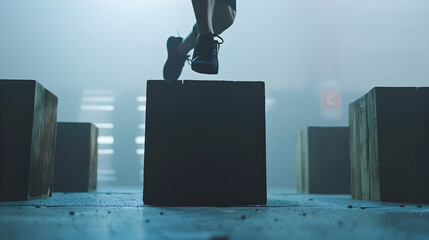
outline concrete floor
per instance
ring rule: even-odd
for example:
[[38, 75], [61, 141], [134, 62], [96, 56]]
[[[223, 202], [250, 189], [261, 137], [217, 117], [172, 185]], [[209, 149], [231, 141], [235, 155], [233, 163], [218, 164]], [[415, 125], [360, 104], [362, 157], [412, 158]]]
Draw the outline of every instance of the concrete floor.
[[205, 239], [209, 240], [244, 239], [387, 239], [429, 239], [429, 205], [372, 202], [352, 200], [346, 195], [299, 195], [291, 193], [285, 189], [269, 189], [268, 206], [224, 207], [158, 207], [144, 206], [142, 202], [142, 191], [137, 188], [131, 189], [118, 188], [110, 190], [102, 189], [92, 193], [55, 193], [52, 198], [22, 202], [0, 202], [0, 239], [71, 239], [75, 240], [96, 239]]

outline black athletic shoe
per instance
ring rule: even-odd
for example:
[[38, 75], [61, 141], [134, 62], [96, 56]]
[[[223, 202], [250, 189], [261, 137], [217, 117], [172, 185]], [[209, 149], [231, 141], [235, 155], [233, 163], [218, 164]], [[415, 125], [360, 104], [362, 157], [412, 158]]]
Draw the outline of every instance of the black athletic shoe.
[[189, 55], [184, 55], [180, 54], [177, 50], [179, 45], [183, 42], [183, 38], [179, 37], [174, 37], [172, 36], [168, 38], [167, 43], [167, 47], [168, 57], [163, 69], [163, 76], [165, 80], [177, 80], [181, 74], [185, 62], [189, 57]]
[[[196, 47], [194, 49], [192, 60], [191, 68], [196, 72], [206, 74], [217, 74], [219, 68], [218, 57], [219, 45], [223, 43], [223, 39], [220, 37], [211, 33], [199, 37], [197, 43]], [[217, 37], [222, 41], [220, 42], [216, 41], [213, 37]]]

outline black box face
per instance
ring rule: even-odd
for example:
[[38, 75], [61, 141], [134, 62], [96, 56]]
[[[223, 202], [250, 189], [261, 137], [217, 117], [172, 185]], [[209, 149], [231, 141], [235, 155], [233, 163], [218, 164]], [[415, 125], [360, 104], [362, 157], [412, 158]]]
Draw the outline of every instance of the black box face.
[[147, 88], [145, 149], [144, 172], [144, 203], [158, 205], [241, 205], [266, 204], [265, 115], [265, 95], [263, 82], [191, 81], [147, 81]]
[[403, 87], [376, 87], [359, 99], [350, 104], [350, 139], [352, 167], [352, 197], [359, 199], [398, 202], [429, 202], [429, 92], [429, 88]]
[[34, 80], [0, 80], [0, 200], [25, 200], [34, 198], [47, 197], [52, 194], [54, 162], [57, 113], [57, 97], [44, 88]]
[[380, 179], [380, 201], [386, 201], [411, 202], [429, 202], [429, 88], [401, 87], [379, 87], [374, 89], [376, 96], [376, 103], [378, 148]]
[[350, 194], [351, 182], [350, 151], [349, 153], [349, 127], [308, 127], [308, 149], [309, 185], [309, 193], [326, 194]]
[[98, 131], [94, 124], [88, 123], [74, 123], [58, 122], [57, 144], [55, 170], [54, 192], [87, 192], [96, 189], [97, 167], [97, 143]]

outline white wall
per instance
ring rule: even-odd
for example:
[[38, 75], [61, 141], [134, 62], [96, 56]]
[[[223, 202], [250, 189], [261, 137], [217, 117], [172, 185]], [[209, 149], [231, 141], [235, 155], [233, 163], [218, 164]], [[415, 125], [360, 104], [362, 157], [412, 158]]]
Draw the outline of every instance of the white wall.
[[[223, 35], [226, 41], [220, 50], [221, 70], [218, 76], [203, 77], [186, 68], [182, 76], [187, 79], [204, 78], [247, 80], [266, 80], [268, 89], [285, 89], [304, 88], [318, 80], [320, 71], [316, 69], [322, 60], [318, 51], [322, 41], [335, 41], [335, 74], [346, 90], [366, 90], [375, 85], [423, 85], [429, 74], [429, 2], [424, 0], [364, 0], [360, 1], [342, 0], [273, 0], [267, 1], [239, 0], [237, 20], [234, 26]], [[129, 87], [143, 84], [146, 79], [161, 79], [162, 67], [166, 57], [165, 41], [168, 36], [174, 35], [179, 31], [182, 36], [188, 33], [194, 21], [190, 0], [120, 0], [16, 0], [12, 1], [0, 0], [0, 77], [36, 78], [48, 86], [66, 85], [81, 87], [91, 87], [100, 85]]]

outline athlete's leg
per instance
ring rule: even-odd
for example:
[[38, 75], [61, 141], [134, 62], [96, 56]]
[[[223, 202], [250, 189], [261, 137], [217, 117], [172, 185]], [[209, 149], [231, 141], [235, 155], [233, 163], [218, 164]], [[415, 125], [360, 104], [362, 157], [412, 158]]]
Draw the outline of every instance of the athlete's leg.
[[[169, 56], [165, 65], [164, 66], [164, 79], [174, 80], [179, 78], [188, 53], [196, 46], [199, 36], [201, 35], [197, 24], [195, 24], [190, 34], [182, 41], [182, 38], [170, 37], [167, 46], [169, 52]], [[231, 6], [223, 1], [214, 1], [215, 4], [212, 10], [212, 19], [211, 23], [207, 22], [202, 25], [206, 25], [206, 31], [209, 39], [213, 39], [212, 34], [220, 34], [232, 25], [234, 21], [236, 13]], [[197, 67], [197, 71], [206, 73], [209, 72], [214, 73], [218, 70], [208, 69], [205, 67], [202, 69]], [[217, 65], [217, 56], [216, 59], [211, 59], [209, 65]], [[207, 0], [193, 0], [193, 2], [205, 1]], [[203, 65], [207, 65], [207, 58], [203, 64]], [[195, 13], [197, 11], [194, 4]], [[209, 40], [211, 43], [213, 40]], [[195, 4], [198, 6], [199, 3]], [[195, 68], [195, 63], [193, 69]], [[217, 66], [214, 67], [217, 69]]]
[[183, 55], [186, 55], [196, 46], [197, 40], [199, 34], [197, 24], [195, 24], [191, 32], [183, 41], [178, 47], [178, 52]]
[[216, 1], [214, 0], [192, 0], [192, 2], [196, 19], [198, 28], [200, 35], [204, 35], [209, 33], [213, 33], [213, 27], [212, 23], [214, 7]]
[[[226, 3], [222, 1], [216, 1], [214, 8], [213, 15], [212, 23], [213, 29], [214, 34], [219, 35], [227, 29], [232, 25], [235, 19], [236, 13], [231, 6]], [[183, 55], [186, 55], [195, 47], [199, 33], [197, 24], [195, 24], [191, 32], [183, 41], [178, 47], [178, 52]]]
[[[191, 69], [199, 73], [210, 74], [217, 74], [219, 69], [218, 56], [219, 44], [223, 43], [223, 39], [219, 37], [221, 43], [214, 39], [215, 36], [213, 27], [213, 23], [215, 20], [213, 14], [216, 3], [220, 6], [219, 11], [229, 10], [229, 7], [224, 5], [220, 1], [212, 3], [214, 4], [210, 6], [210, 0], [199, 0], [192, 0], [197, 21], [199, 33], [197, 44], [194, 49], [192, 60]], [[218, 19], [216, 32], [221, 32], [230, 26], [233, 22], [229, 19]], [[219, 13], [220, 17], [215, 16], [216, 19], [224, 17], [226, 15]], [[204, 5], [204, 1], [208, 1]], [[198, 4], [201, 4], [199, 7]]]
[[235, 10], [228, 4], [223, 1], [216, 1], [215, 7], [214, 7], [212, 24], [213, 26], [214, 34], [219, 35], [231, 26], [234, 22], [236, 14]]

